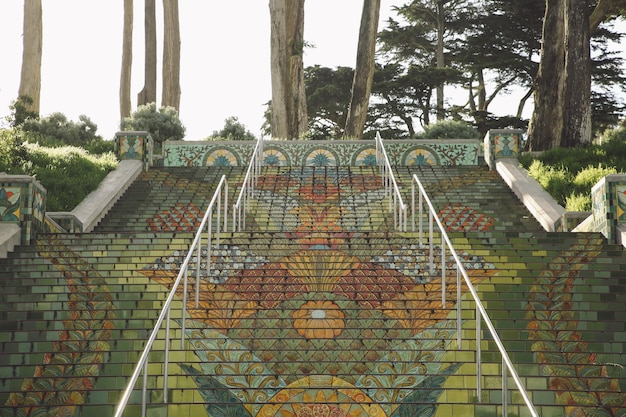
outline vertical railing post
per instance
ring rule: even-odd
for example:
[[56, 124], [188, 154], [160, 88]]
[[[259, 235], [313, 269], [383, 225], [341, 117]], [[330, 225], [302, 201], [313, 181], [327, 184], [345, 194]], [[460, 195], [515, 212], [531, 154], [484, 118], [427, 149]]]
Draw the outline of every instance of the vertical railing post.
[[445, 309], [446, 307], [446, 267], [445, 263], [446, 251], [444, 236], [442, 234], [441, 245], [441, 269], [442, 291], [442, 308]]
[[[196, 271], [195, 294], [195, 308], [197, 309], [199, 305], [199, 293], [200, 279], [201, 257], [202, 239], [200, 235], [200, 239], [196, 251], [197, 251], [196, 262]], [[210, 241], [208, 241], [206, 246], [210, 246]]]
[[141, 413], [142, 417], [146, 417], [147, 413], [147, 388], [148, 370], [148, 366], [149, 362], [147, 358], [144, 364], [143, 375], [142, 396]]
[[434, 241], [433, 222], [433, 218], [434, 214], [430, 208], [429, 209], [429, 214], [428, 212], [429, 220], [429, 257], [430, 271], [431, 277], [434, 273]]
[[508, 417], [508, 376], [506, 363], [503, 356], [502, 361], [502, 405], [503, 409], [502, 413], [503, 417]]
[[477, 385], [477, 391], [478, 403], [482, 403], [482, 380], [481, 376], [482, 370], [482, 349], [481, 345], [482, 341], [481, 332], [481, 325], [482, 317], [477, 303], [476, 305], [476, 363]]
[[462, 282], [460, 278], [460, 268], [457, 264], [457, 277], [456, 281], [457, 291], [457, 343], [460, 349], [462, 339], [462, 312], [461, 287]]
[[168, 386], [169, 364], [169, 354], [170, 346], [169, 348], [170, 340], [170, 316], [171, 308], [168, 308], [167, 313], [166, 319], [165, 348], [164, 361], [165, 359], [164, 368], [164, 373], [163, 396], [163, 403], [167, 404], [168, 401], [167, 396]]
[[184, 265], [184, 274], [183, 289], [182, 312], [182, 322], [181, 345], [181, 349], [184, 349], [184, 344], [186, 325], [187, 300], [188, 298], [188, 265]]

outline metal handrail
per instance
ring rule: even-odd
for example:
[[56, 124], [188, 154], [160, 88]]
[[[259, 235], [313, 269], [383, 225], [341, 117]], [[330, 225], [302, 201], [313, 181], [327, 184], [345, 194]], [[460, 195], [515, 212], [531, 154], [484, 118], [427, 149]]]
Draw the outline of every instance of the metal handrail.
[[376, 149], [376, 160], [381, 172], [382, 180], [385, 192], [385, 196], [389, 198], [389, 211], [393, 211], [394, 223], [394, 228], [401, 231], [406, 231], [407, 217], [407, 207], [403, 200], [386, 151], [380, 134], [377, 132], [375, 137]]
[[[116, 409], [114, 416], [121, 417], [133, 391], [141, 373], [143, 372], [142, 403], [142, 416], [146, 417], [147, 401], [148, 357], [164, 320], [166, 325], [165, 334], [165, 342], [163, 392], [163, 403], [167, 404], [170, 333], [170, 320], [172, 304], [179, 286], [183, 282], [181, 349], [184, 348], [186, 318], [188, 277], [189, 265], [195, 254], [196, 260], [196, 282], [195, 305], [198, 309], [199, 299], [200, 275], [200, 268], [202, 257], [202, 243], [205, 226], [207, 235], [206, 270], [207, 276], [211, 276], [211, 261], [214, 208], [218, 206], [215, 215], [217, 219], [215, 230], [217, 235], [215, 246], [219, 249], [219, 238], [222, 231], [220, 227], [223, 210], [223, 231], [227, 231], [228, 184], [223, 174], [204, 216], [171, 290], [141, 355], [139, 360]], [[222, 202], [222, 193], [224, 197]]]
[[250, 201], [253, 197], [258, 177], [262, 168], [263, 144], [263, 138], [258, 139], [252, 154], [246, 174], [236, 202], [233, 206], [233, 231], [240, 231], [246, 227], [246, 213], [250, 207]]
[[446, 258], [445, 251], [447, 246], [456, 263], [457, 269], [457, 344], [461, 346], [461, 285], [460, 276], [462, 275], [476, 304], [476, 331], [477, 361], [477, 398], [480, 403], [482, 391], [481, 382], [481, 319], [485, 321], [488, 329], [502, 356], [502, 394], [503, 416], [507, 417], [507, 391], [507, 371], [513, 379], [525, 403], [533, 417], [540, 417], [519, 377], [510, 358], [477, 293], [439, 218], [434, 209], [432, 203], [418, 177], [414, 174], [412, 178], [411, 204], [412, 208], [412, 230], [415, 231], [415, 188], [417, 184], [419, 195], [419, 244], [423, 247], [423, 204], [428, 205], [429, 231], [430, 257], [430, 266], [431, 274], [434, 269], [434, 260], [433, 256], [434, 246], [433, 219], [435, 221], [441, 234], [442, 290], [442, 304], [445, 309], [446, 267], [445, 269]]

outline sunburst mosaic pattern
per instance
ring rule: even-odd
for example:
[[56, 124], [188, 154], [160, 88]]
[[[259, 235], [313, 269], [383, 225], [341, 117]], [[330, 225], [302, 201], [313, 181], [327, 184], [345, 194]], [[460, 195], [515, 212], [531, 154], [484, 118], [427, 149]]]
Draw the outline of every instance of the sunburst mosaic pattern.
[[[194, 321], [188, 334], [200, 359], [199, 367], [185, 367], [187, 374], [194, 377], [205, 398], [223, 397], [228, 392], [230, 410], [239, 402], [237, 415], [264, 416], [392, 416], [401, 409], [414, 415], [427, 415], [433, 407], [411, 401], [403, 406], [401, 399], [415, 398], [417, 389], [429, 387], [432, 403], [442, 388], [441, 373], [454, 372], [458, 364], [442, 361], [435, 365], [426, 365], [433, 357], [441, 359], [455, 331], [448, 315], [456, 300], [456, 285], [453, 277], [446, 283], [447, 305], [441, 306], [441, 251], [436, 247], [431, 266], [430, 248], [418, 246], [411, 238], [375, 238], [377, 230], [384, 230], [387, 220], [380, 179], [373, 171], [352, 172], [342, 168], [324, 169], [312, 167], [295, 170], [284, 170], [260, 178], [252, 228], [273, 231], [270, 244], [238, 245], [235, 238], [212, 252], [212, 271], [201, 275], [199, 307], [189, 302], [188, 313]], [[171, 285], [186, 254], [182, 251], [149, 264], [140, 272], [167, 286]], [[468, 253], [462, 253], [464, 264], [473, 281], [478, 283], [496, 272], [494, 265]], [[454, 270], [454, 259], [447, 254], [446, 268]], [[333, 156], [317, 152], [312, 158], [329, 158]], [[206, 410], [222, 414], [214, 403]], [[379, 204], [382, 209], [372, 209], [372, 204]]]

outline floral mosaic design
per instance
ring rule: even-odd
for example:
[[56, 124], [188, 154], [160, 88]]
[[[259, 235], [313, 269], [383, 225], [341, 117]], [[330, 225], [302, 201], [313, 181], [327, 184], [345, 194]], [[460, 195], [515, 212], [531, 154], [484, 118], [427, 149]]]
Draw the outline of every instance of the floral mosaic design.
[[404, 165], [439, 165], [440, 163], [439, 159], [435, 153], [427, 148], [423, 147], [417, 147], [407, 152], [404, 158]]
[[209, 166], [224, 167], [237, 166], [241, 165], [241, 162], [235, 153], [229, 149], [223, 147], [219, 147], [208, 154], [204, 165]]
[[[435, 247], [434, 265], [429, 265], [430, 249], [421, 247], [409, 238], [371, 240], [369, 233], [384, 229], [389, 219], [372, 218], [372, 204], [384, 204], [380, 179], [373, 169], [357, 173], [348, 169], [309, 167], [261, 177], [257, 186], [259, 193], [254, 214], [250, 220], [258, 230], [267, 230], [280, 223], [288, 226], [264, 238], [244, 249], [234, 242], [214, 250], [210, 275], [201, 272], [199, 308], [190, 299], [187, 310], [192, 321], [186, 333], [201, 363], [182, 368], [198, 385], [210, 415], [272, 416], [361, 416], [432, 415], [446, 375], [455, 373], [460, 365], [442, 360], [446, 352], [445, 346], [454, 339], [456, 323], [447, 316], [456, 302], [456, 285], [454, 276], [446, 280], [446, 306], [441, 305], [441, 251]], [[145, 267], [141, 272], [167, 287], [172, 285], [186, 252], [176, 252]], [[497, 272], [494, 265], [464, 252], [461, 256], [472, 280], [477, 283]], [[445, 268], [454, 270], [454, 259], [448, 255]], [[188, 290], [195, 293], [195, 279]]]

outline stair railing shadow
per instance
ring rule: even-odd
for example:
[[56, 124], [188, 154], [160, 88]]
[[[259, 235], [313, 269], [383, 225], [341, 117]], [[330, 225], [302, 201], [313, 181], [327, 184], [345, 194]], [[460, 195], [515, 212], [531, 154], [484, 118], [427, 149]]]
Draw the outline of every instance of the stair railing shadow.
[[[166, 300], [159, 316], [124, 392], [119, 402], [114, 415], [117, 417], [121, 417], [140, 376], [143, 372], [142, 401], [142, 416], [146, 416], [147, 402], [148, 358], [159, 331], [165, 321], [165, 345], [163, 371], [163, 403], [167, 404], [169, 365], [170, 327], [172, 304], [178, 290], [182, 282], [182, 306], [180, 319], [181, 327], [181, 349], [184, 349], [185, 335], [188, 286], [190, 267], [194, 267], [196, 276], [195, 289], [195, 308], [199, 308], [199, 295], [201, 268], [206, 268], [206, 276], [211, 278], [211, 254], [213, 248], [219, 249], [220, 234], [227, 231], [228, 219], [228, 184], [223, 174], [187, 254], [180, 268], [178, 275]], [[206, 252], [203, 253], [203, 237], [206, 233]], [[217, 219], [213, 227], [213, 217]], [[213, 231], [217, 235], [213, 240]], [[195, 257], [195, 265], [191, 264]]]
[[377, 131], [375, 139], [376, 147], [376, 160], [381, 172], [382, 182], [384, 189], [384, 195], [389, 198], [389, 211], [393, 212], [394, 222], [394, 229], [401, 231], [406, 231], [407, 221], [407, 207], [404, 202], [394, 175], [391, 164], [380, 135]]
[[263, 161], [263, 139], [259, 138], [256, 144], [251, 157], [247, 171], [236, 202], [233, 206], [233, 231], [242, 231], [246, 226], [246, 213], [250, 208], [250, 200], [254, 197], [255, 188], [257, 184], [257, 180], [261, 170]]
[[[435, 271], [434, 252], [434, 243], [435, 239], [434, 224], [436, 222], [441, 238], [441, 269], [442, 291], [442, 307], [445, 308], [446, 302], [446, 247], [447, 247], [456, 264], [457, 314], [457, 345], [460, 346], [462, 341], [461, 280], [462, 276], [474, 300], [476, 307], [476, 351], [477, 395], [478, 402], [482, 402], [481, 367], [481, 322], [484, 321], [502, 357], [502, 416], [507, 417], [508, 391], [507, 382], [509, 373], [530, 413], [534, 417], [538, 417], [539, 415], [524, 386], [485, 308], [447, 234], [445, 228], [435, 210], [431, 201], [417, 175], [415, 173], [412, 178], [411, 201], [411, 215], [412, 231], [416, 231], [415, 218], [417, 209], [419, 247], [424, 247], [424, 229], [423, 220], [425, 203], [428, 210], [428, 229], [426, 237], [429, 245], [429, 263], [431, 274]], [[418, 201], [417, 208], [415, 203], [416, 189], [418, 194]]]

